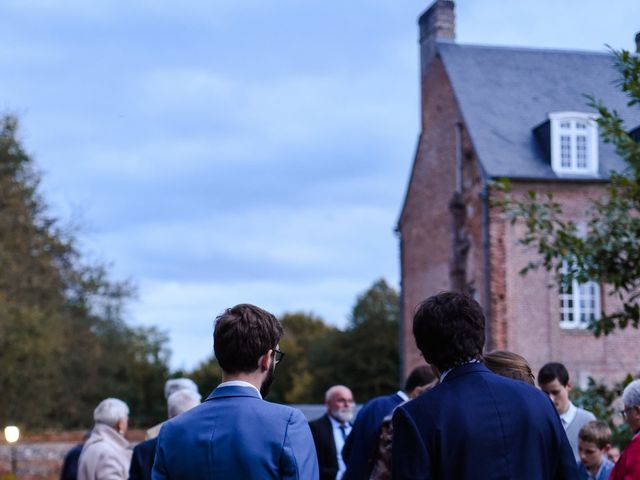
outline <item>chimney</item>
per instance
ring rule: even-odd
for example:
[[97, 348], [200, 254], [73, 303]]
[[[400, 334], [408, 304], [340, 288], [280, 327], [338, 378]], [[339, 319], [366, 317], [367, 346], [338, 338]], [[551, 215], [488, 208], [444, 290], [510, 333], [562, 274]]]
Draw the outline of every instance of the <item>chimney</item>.
[[441, 40], [455, 40], [455, 26], [454, 1], [450, 0], [436, 0], [429, 8], [426, 12], [421, 15], [419, 19], [421, 54], [423, 71], [432, 60], [436, 50], [436, 41]]
[[636, 53], [640, 53], [640, 32], [638, 32], [635, 37], [636, 49]]

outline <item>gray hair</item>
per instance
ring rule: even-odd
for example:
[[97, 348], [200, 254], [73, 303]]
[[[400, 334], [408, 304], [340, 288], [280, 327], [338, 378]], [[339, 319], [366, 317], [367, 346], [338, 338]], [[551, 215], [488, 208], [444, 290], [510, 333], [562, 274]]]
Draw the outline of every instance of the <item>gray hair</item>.
[[184, 389], [176, 391], [170, 395], [167, 401], [168, 411], [168, 417], [172, 418], [191, 409], [200, 404], [201, 398], [200, 394], [191, 390]]
[[181, 390], [189, 390], [198, 393], [198, 387], [191, 379], [187, 378], [177, 378], [168, 380], [165, 384], [164, 391], [165, 399], [168, 400], [172, 393]]
[[93, 415], [95, 423], [102, 423], [114, 428], [119, 421], [129, 416], [129, 408], [126, 403], [121, 400], [114, 398], [107, 398], [99, 403], [95, 409]]
[[325, 394], [325, 403], [328, 403], [331, 397], [340, 389], [345, 389], [351, 392], [351, 391], [347, 386], [343, 385], [334, 385], [327, 390]]
[[640, 406], [640, 379], [636, 379], [627, 385], [624, 390], [622, 395], [622, 399], [624, 403], [625, 407], [629, 408], [631, 407]]

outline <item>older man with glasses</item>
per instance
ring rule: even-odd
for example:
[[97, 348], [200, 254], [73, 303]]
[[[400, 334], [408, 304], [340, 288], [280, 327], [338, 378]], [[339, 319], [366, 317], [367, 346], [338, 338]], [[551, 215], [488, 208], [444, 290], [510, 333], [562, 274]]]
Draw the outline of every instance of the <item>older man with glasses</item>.
[[633, 380], [623, 391], [622, 398], [624, 405], [624, 410], [621, 412], [634, 435], [629, 445], [625, 448], [617, 462], [611, 475], [610, 480], [640, 479], [640, 380]]

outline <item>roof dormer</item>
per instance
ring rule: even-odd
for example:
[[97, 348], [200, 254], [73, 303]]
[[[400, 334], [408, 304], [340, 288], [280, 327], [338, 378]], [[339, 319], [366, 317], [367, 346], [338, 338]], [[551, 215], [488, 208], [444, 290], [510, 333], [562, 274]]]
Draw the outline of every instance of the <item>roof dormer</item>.
[[598, 150], [598, 126], [594, 114], [581, 112], [553, 112], [549, 114], [550, 136], [550, 145], [551, 167], [557, 175], [597, 175], [599, 167], [598, 162], [599, 155]]

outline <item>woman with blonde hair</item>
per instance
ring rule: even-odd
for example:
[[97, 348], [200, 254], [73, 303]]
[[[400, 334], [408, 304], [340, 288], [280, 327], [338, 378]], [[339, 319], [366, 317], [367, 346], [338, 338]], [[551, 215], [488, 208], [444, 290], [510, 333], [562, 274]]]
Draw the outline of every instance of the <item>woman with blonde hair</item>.
[[483, 356], [485, 366], [495, 373], [502, 376], [522, 381], [535, 387], [535, 378], [527, 361], [524, 357], [513, 352], [502, 350], [495, 350]]

